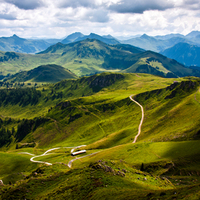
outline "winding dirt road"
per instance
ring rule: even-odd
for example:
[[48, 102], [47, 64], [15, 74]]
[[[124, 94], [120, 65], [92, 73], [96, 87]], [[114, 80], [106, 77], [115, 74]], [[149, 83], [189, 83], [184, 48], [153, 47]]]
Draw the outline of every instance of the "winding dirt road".
[[141, 128], [143, 123], [144, 117], [144, 111], [143, 106], [136, 101], [132, 98], [133, 96], [132, 94], [129, 98], [138, 105], [140, 106], [142, 114], [142, 116], [138, 129], [138, 133], [135, 137], [133, 142], [131, 143], [136, 143], [137, 139], [141, 132]]
[[[29, 160], [32, 162], [36, 163], [40, 163], [48, 165], [52, 165], [52, 163], [50, 163], [42, 161], [36, 161], [33, 159], [44, 156], [49, 155], [49, 152], [62, 148], [72, 148], [71, 151], [71, 153], [73, 153], [75, 149], [82, 148], [80, 147], [84, 147], [87, 145], [79, 145], [81, 146], [73, 147], [61, 147], [53, 148], [48, 150], [44, 153], [40, 155], [36, 156], [33, 154], [31, 154], [27, 152], [23, 152], [21, 153], [32, 155], [30, 156], [34, 156]], [[142, 114], [142, 116], [138, 129], [138, 133], [135, 137], [133, 142], [131, 143], [136, 143], [137, 139], [141, 132], [141, 128], [143, 123], [144, 117], [144, 111], [143, 106], [133, 99], [133, 95], [132, 94], [129, 98], [138, 105], [140, 106]], [[97, 152], [83, 156], [82, 157], [78, 157], [69, 161], [68, 166], [70, 168], [72, 167], [72, 163], [77, 160], [80, 159], [96, 154], [100, 152], [101, 151]]]
[[[49, 152], [62, 148], [75, 148], [73, 147], [56, 147], [58, 148], [53, 148], [48, 150], [44, 153], [40, 155], [36, 156], [35, 155], [29, 160], [32, 162], [36, 163], [40, 163], [48, 165], [52, 165], [52, 163], [50, 163], [42, 161], [36, 161], [33, 159], [44, 156], [49, 155]], [[32, 155], [34, 154], [30, 154], [26, 152], [23, 152], [23, 153], [31, 155]]]
[[59, 147], [57, 148], [55, 148], [47, 150], [46, 152], [41, 155], [35, 156], [30, 159], [31, 162], [40, 163], [42, 163], [48, 165], [52, 165], [52, 163], [50, 163], [42, 161], [36, 161], [33, 159], [40, 157], [47, 155], [48, 155], [49, 152], [54, 150], [61, 149]]

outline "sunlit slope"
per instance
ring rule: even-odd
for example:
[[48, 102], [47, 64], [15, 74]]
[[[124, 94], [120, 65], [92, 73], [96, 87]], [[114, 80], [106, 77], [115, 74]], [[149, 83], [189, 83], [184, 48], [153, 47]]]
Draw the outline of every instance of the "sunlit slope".
[[0, 158], [1, 156], [0, 163], [1, 168], [0, 171], [0, 179], [2, 179], [6, 185], [7, 184], [11, 183], [10, 184], [14, 183], [19, 180], [23, 179], [26, 175], [29, 175], [30, 171], [31, 171], [37, 168], [38, 165], [34, 163], [31, 163], [29, 159], [30, 157], [30, 156], [25, 154], [21, 154], [18, 152], [14, 152], [10, 153], [0, 152]]
[[115, 98], [119, 100], [125, 98], [126, 98], [132, 94], [136, 94], [153, 89], [163, 88], [171, 84], [175, 79], [166, 79], [152, 75], [144, 74], [136, 75], [138, 74], [103, 73], [102, 74], [95, 75], [88, 77], [83, 77], [76, 80], [64, 80], [55, 84], [47, 85], [39, 88], [33, 89], [35, 88], [20, 89], [0, 90], [0, 109], [1, 115], [9, 117], [22, 118], [31, 118], [40, 116], [47, 113], [49, 109], [57, 104], [62, 101], [67, 100], [75, 99], [75, 98], [88, 96], [93, 102], [93, 96], [90, 95], [98, 94], [94, 99], [102, 99], [102, 100]]
[[[88, 144], [90, 148], [94, 149], [99, 148], [107, 148], [132, 141], [137, 133], [137, 128], [140, 120], [141, 114], [140, 108], [133, 102], [129, 98], [130, 95], [140, 93], [155, 88], [162, 88], [171, 84], [174, 80], [167, 79], [145, 74], [123, 74], [103, 73], [103, 74], [85, 77], [75, 80], [63, 81], [47, 87], [43, 89], [33, 90], [28, 89], [24, 90], [7, 90], [2, 93], [1, 106], [0, 110], [2, 115], [9, 117], [21, 118], [18, 123], [21, 129], [20, 130], [16, 123], [8, 128], [11, 130], [13, 125], [19, 136], [22, 131], [20, 139], [16, 139], [18, 143], [31, 143], [35, 142], [40, 147], [47, 147], [57, 145], [66, 146]], [[27, 120], [22, 120], [24, 117]], [[24, 133], [22, 130], [27, 130]], [[20, 93], [22, 96], [20, 99]]]
[[135, 99], [141, 103], [144, 107], [145, 111], [145, 118], [142, 130], [142, 133], [139, 140], [146, 141], [169, 141], [192, 140], [199, 139], [199, 127], [200, 119], [199, 114], [200, 110], [199, 85], [199, 81], [190, 81], [176, 82], [170, 86], [165, 89], [160, 90], [156, 90], [144, 93], [137, 95]]
[[[9, 102], [2, 102], [1, 108], [5, 115], [9, 116], [16, 111], [17, 106], [26, 114], [18, 113], [15, 117], [26, 116], [27, 112], [32, 106], [34, 114], [38, 110], [37, 119], [28, 114], [26, 120], [10, 120], [2, 117], [2, 126], [11, 130], [13, 126], [17, 130], [11, 134], [13, 138], [12, 143], [3, 149], [10, 148], [11, 153], [2, 153], [3, 158], [8, 154], [6, 163], [12, 162], [11, 156], [15, 155], [16, 162], [12, 163], [13, 167], [21, 159], [26, 167], [18, 166], [24, 177], [12, 174], [8, 167], [3, 173], [2, 179], [9, 182], [11, 177], [20, 181], [13, 185], [0, 188], [0, 194], [2, 199], [16, 198], [37, 199], [53, 198], [58, 199], [127, 199], [199, 199], [200, 172], [199, 117], [200, 98], [199, 87], [199, 78], [166, 79], [146, 74], [131, 74], [105, 73], [89, 77], [85, 77], [75, 80], [67, 80], [37, 89], [41, 94], [37, 102], [27, 104], [23, 101], [16, 104]], [[86, 155], [96, 152], [96, 154], [83, 158], [72, 163], [72, 170], [67, 165], [70, 160], [75, 158], [70, 155], [70, 148], [53, 151], [49, 154], [35, 159], [53, 163], [52, 167], [40, 164], [36, 170], [27, 163], [32, 156], [17, 154], [24, 151], [33, 152], [38, 155], [53, 147], [65, 147], [83, 145], [88, 145], [83, 148], [87, 150]], [[132, 93], [137, 101], [144, 107], [145, 118], [141, 133], [136, 143], [132, 143], [137, 132], [141, 116], [141, 108], [128, 98]], [[35, 148], [23, 148], [19, 145], [35, 143]], [[13, 150], [18, 143], [19, 149]], [[9, 112], [5, 109], [9, 107]], [[21, 130], [30, 130], [24, 132]]]

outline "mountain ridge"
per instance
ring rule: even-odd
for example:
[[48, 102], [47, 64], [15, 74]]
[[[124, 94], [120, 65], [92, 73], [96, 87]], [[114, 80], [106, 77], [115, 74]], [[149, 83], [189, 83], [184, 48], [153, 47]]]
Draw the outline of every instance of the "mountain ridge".
[[170, 58], [174, 59], [183, 64], [187, 66], [200, 66], [200, 60], [198, 55], [200, 54], [200, 47], [196, 45], [192, 45], [187, 43], [179, 43], [175, 45], [174, 46], [163, 51], [160, 53]]
[[[0, 64], [6, 71], [5, 63], [12, 66], [17, 64], [20, 68], [24, 65], [23, 72], [28, 62], [29, 68], [33, 64], [37, 66], [45, 64], [58, 64], [70, 70], [78, 76], [92, 74], [101, 72], [106, 71], [118, 71], [125, 70], [137, 63], [137, 65], [143, 65], [144, 70], [140, 71], [145, 73], [150, 73], [164, 76], [164, 78], [169, 71], [176, 76], [200, 76], [199, 71], [194, 69], [190, 69], [185, 67], [181, 64], [173, 60], [167, 58], [158, 53], [150, 51], [145, 51], [137, 47], [121, 44], [113, 45], [109, 45], [100, 41], [95, 39], [91, 39], [87, 38], [87, 39], [67, 44], [58, 43], [35, 55], [28, 55], [20, 54], [9, 52], [5, 53], [0, 56]], [[158, 70], [162, 72], [162, 74], [157, 74]], [[33, 60], [33, 63], [30, 63], [30, 60]], [[12, 69], [16, 71], [16, 67]], [[135, 72], [134, 70], [129, 72]], [[153, 67], [154, 69], [150, 68]]]

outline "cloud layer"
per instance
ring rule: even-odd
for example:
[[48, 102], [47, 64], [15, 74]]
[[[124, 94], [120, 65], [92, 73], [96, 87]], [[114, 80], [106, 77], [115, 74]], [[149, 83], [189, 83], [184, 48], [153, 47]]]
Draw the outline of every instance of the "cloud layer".
[[108, 8], [116, 12], [123, 13], [143, 13], [144, 11], [153, 10], [160, 10], [162, 11], [171, 8], [175, 7], [174, 6], [173, 2], [166, 1], [154, 0], [148, 1], [150, 0], [135, 0], [134, 2], [129, 0], [123, 0], [118, 3], [114, 4], [113, 4]]
[[28, 10], [33, 10], [38, 8], [44, 5], [43, 2], [44, 1], [38, 0], [4, 0], [5, 4], [6, 3], [12, 4], [21, 9]]
[[133, 35], [146, 33], [152, 35], [166, 34], [172, 32], [177, 33], [177, 32], [185, 34], [193, 30], [200, 30], [200, 16], [199, 12], [200, 8], [200, 4], [199, 0], [135, 0], [133, 1], [127, 0], [58, 0], [0, 0], [0, 36], [8, 36], [13, 34], [17, 34], [22, 37], [63, 37], [73, 32], [78, 31], [88, 34], [92, 32], [104, 35], [105, 34], [112, 34], [113, 36], [122, 35]]

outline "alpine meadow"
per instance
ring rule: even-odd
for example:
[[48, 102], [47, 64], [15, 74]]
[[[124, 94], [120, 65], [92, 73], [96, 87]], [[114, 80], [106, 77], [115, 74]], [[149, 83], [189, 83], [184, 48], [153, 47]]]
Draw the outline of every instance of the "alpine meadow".
[[144, 0], [132, 2], [127, 0], [114, 1], [110, 0], [64, 1], [40, 0], [36, 1], [2, 0], [0, 4], [0, 114], [0, 200], [26, 199], [31, 200], [61, 199], [74, 200], [169, 200], [173, 199], [196, 200], [200, 199], [200, 54], [200, 35], [199, 2], [195, 1], [174, 0], [164, 1], [150, 1]]

